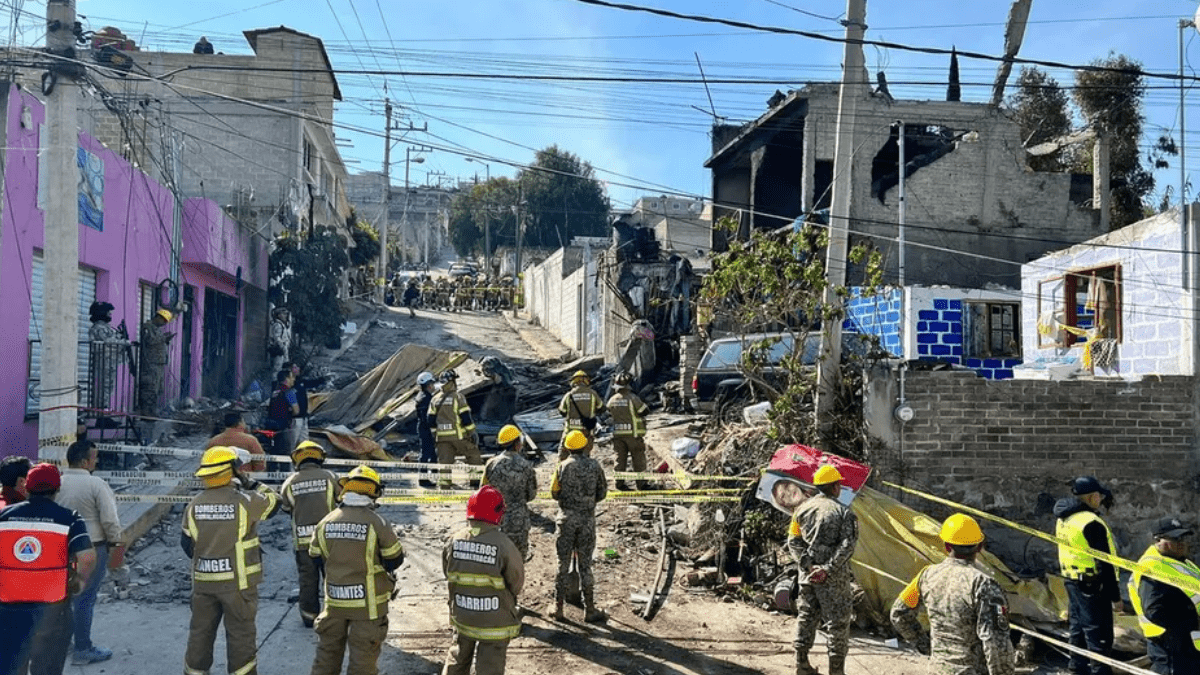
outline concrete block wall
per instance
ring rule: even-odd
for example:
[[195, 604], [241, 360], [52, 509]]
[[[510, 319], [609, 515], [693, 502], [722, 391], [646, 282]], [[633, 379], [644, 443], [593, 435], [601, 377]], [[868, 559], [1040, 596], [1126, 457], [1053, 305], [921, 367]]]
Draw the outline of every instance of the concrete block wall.
[[[1026, 300], [1022, 310], [1023, 350], [1028, 360], [1062, 358], [1061, 350], [1051, 345], [1041, 346], [1036, 328], [1039, 315], [1048, 310], [1062, 312], [1064, 300], [1060, 281], [1065, 273], [1113, 265], [1120, 265], [1121, 333], [1115, 366], [1110, 374], [1134, 379], [1147, 375], [1190, 375], [1195, 373], [1191, 347], [1194, 336], [1192, 294], [1183, 284], [1182, 255], [1178, 253], [1181, 239], [1178, 211], [1174, 209], [1109, 234], [1038, 259], [1022, 266], [1022, 293]], [[1082, 362], [1083, 343], [1078, 341], [1068, 352]]]
[[860, 287], [852, 289], [851, 297], [847, 305], [847, 317], [844, 324], [844, 329], [879, 337], [881, 346], [894, 356], [903, 356], [902, 332], [903, 291], [899, 289], [889, 289], [879, 294], [864, 296]]

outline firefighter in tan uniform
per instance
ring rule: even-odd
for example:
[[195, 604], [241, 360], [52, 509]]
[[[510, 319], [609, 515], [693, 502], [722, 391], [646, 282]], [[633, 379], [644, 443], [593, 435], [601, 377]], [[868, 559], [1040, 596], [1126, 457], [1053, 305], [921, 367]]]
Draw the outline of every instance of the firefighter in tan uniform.
[[[226, 635], [228, 672], [234, 675], [257, 675], [255, 617], [258, 601], [257, 587], [262, 577], [261, 553], [256, 530], [259, 522], [274, 515], [279, 506], [279, 497], [271, 488], [240, 474], [237, 453], [229, 447], [217, 446], [206, 451], [195, 475], [203, 480], [206, 489], [194, 498], [185, 509], [181, 545], [192, 561], [193, 578], [192, 613], [184, 669], [185, 675], [207, 675], [213, 661], [213, 647], [218, 626], [224, 620]], [[243, 489], [233, 486], [235, 476]]]
[[[457, 389], [457, 373], [452, 369], [444, 372], [441, 377], [442, 385], [441, 392], [432, 400], [428, 421], [429, 426], [434, 429], [439, 464], [452, 464], [457, 456], [463, 456], [468, 465], [484, 465], [478, 446], [478, 437], [470, 408], [465, 398]], [[451, 487], [451, 478], [449, 470], [443, 470], [439, 478], [439, 487], [445, 488]]]
[[446, 544], [443, 554], [443, 568], [448, 580], [450, 621], [455, 631], [455, 639], [449, 650], [442, 675], [469, 675], [474, 660], [477, 675], [502, 675], [505, 669], [507, 645], [520, 631], [517, 598], [524, 584], [524, 564], [521, 554], [512, 542], [499, 528], [505, 509], [503, 497], [493, 486], [484, 486], [467, 501], [468, 526], [454, 534]]
[[[631, 460], [633, 472], [646, 472], [646, 448], [644, 438], [646, 432], [645, 415], [649, 408], [630, 388], [631, 378], [629, 374], [621, 372], [614, 379], [617, 391], [607, 402], [607, 408], [613, 420], [613, 445], [616, 456], [615, 471], [622, 472], [626, 470], [628, 460]], [[626, 490], [627, 486], [623, 480], [617, 480], [616, 485], [617, 490]], [[645, 481], [638, 480], [637, 485], [638, 489], [646, 489]]]
[[377, 472], [368, 466], [359, 466], [338, 481], [341, 504], [318, 523], [312, 536], [309, 553], [325, 574], [325, 608], [317, 618], [315, 628], [319, 639], [311, 675], [339, 675], [344, 653], [349, 646], [347, 675], [377, 675], [377, 662], [388, 631], [388, 604], [395, 586], [393, 572], [404, 562], [404, 550], [392, 527], [374, 511], [376, 501], [383, 493], [383, 485]]
[[586, 436], [588, 443], [582, 453], [590, 456], [599, 415], [604, 412], [604, 402], [590, 386], [590, 379], [586, 372], [579, 370], [573, 373], [570, 381], [571, 389], [563, 396], [557, 410], [565, 419], [560, 449], [559, 462], [563, 461], [572, 453], [566, 448], [565, 441], [567, 436], [572, 431], [579, 431]]
[[333, 473], [323, 468], [327, 453], [319, 443], [308, 440], [299, 444], [290, 456], [297, 470], [285, 480], [280, 491], [283, 510], [291, 514], [299, 585], [299, 608], [302, 621], [306, 627], [312, 627], [320, 611], [320, 590], [321, 574], [309, 552], [312, 534], [318, 522], [336, 507], [335, 497], [338, 479]]

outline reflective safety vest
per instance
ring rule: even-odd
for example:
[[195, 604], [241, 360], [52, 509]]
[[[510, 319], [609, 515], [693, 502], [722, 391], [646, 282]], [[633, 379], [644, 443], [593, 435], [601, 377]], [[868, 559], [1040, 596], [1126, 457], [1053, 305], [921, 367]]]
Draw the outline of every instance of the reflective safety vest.
[[432, 406], [435, 411], [437, 426], [436, 435], [439, 440], [448, 440], [452, 439], [461, 440], [468, 438], [474, 433], [476, 427], [474, 423], [467, 425], [462, 425], [462, 413], [470, 413], [470, 408], [465, 399], [458, 391], [442, 393], [438, 399], [433, 402]]
[[[1156, 638], [1165, 634], [1166, 628], [1153, 623], [1146, 618], [1139, 592], [1141, 580], [1144, 572], [1150, 572], [1159, 579], [1189, 579], [1200, 583], [1200, 568], [1189, 560], [1176, 560], [1162, 555], [1152, 544], [1139, 560], [1137, 569], [1132, 576], [1128, 587], [1132, 604], [1138, 618], [1139, 624], [1146, 638]], [[1200, 613], [1200, 595], [1192, 594], [1180, 587], [1181, 592], [1189, 596], [1198, 613]], [[1200, 652], [1200, 631], [1191, 631], [1190, 636], [1194, 647]]]
[[343, 505], [332, 512], [318, 523], [308, 552], [324, 559], [325, 580], [324, 584], [326, 611], [337, 616], [353, 619], [376, 620], [387, 615], [387, 606], [395, 585], [383, 564], [383, 560], [393, 560], [403, 554], [403, 548], [395, 533], [385, 520], [371, 509], [364, 507]]
[[285, 510], [291, 513], [294, 543], [297, 551], [307, 552], [317, 524], [336, 507], [335, 498], [337, 479], [334, 473], [307, 463], [303, 468], [289, 476], [280, 489], [280, 494]]
[[582, 417], [595, 418], [601, 412], [602, 402], [597, 394], [587, 384], [574, 387], [561, 399], [558, 410], [566, 419], [564, 433], [574, 430], [592, 432], [583, 424]]
[[1085, 527], [1096, 521], [1104, 528], [1110, 554], [1115, 556], [1117, 551], [1110, 529], [1097, 513], [1090, 510], [1084, 510], [1073, 514], [1067, 518], [1058, 520], [1056, 527], [1056, 537], [1068, 541], [1072, 547], [1058, 546], [1058, 554], [1062, 576], [1067, 579], [1078, 580], [1098, 574], [1098, 562], [1094, 557], [1076, 549], [1080, 548], [1084, 549], [1091, 548], [1084, 534]]
[[53, 603], [65, 600], [68, 595], [69, 549], [69, 526], [54, 523], [32, 522], [1, 522], [0, 527], [0, 603]]

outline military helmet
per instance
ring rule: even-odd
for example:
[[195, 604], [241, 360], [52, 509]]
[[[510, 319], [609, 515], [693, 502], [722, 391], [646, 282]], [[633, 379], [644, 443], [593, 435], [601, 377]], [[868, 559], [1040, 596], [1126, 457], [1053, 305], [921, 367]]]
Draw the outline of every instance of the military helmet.
[[582, 432], [578, 430], [572, 430], [564, 440], [564, 446], [571, 451], [576, 451], [584, 449], [588, 443], [588, 437]]
[[838, 482], [844, 479], [836, 467], [827, 464], [819, 467], [813, 476], [813, 486], [822, 486]]
[[501, 428], [497, 437], [497, 443], [502, 447], [507, 446], [520, 440], [521, 434], [519, 428], [514, 425], [510, 424]]
[[961, 513], [956, 513], [945, 520], [940, 531], [940, 537], [944, 542], [956, 546], [973, 546], [984, 542], [984, 535], [977, 522], [969, 516]]

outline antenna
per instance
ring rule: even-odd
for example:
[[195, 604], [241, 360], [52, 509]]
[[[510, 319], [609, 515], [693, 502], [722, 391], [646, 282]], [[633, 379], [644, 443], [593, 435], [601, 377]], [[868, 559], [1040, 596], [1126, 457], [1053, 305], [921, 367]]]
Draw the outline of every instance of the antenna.
[[716, 112], [712, 97], [698, 52], [694, 52], [697, 63], [704, 85], [711, 109], [711, 114], [715, 123], [723, 119]]

